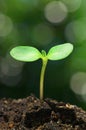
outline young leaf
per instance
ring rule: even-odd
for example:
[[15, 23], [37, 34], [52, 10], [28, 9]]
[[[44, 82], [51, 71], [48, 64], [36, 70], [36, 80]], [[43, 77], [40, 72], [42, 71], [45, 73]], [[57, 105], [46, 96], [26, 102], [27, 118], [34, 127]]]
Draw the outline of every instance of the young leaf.
[[40, 58], [41, 58], [41, 54], [38, 49], [35, 48], [30, 46], [18, 46], [14, 48], [10, 51], [11, 56], [15, 59], [21, 61], [29, 62], [37, 60]]
[[58, 45], [57, 45], [51, 48], [48, 53], [47, 55], [48, 59], [53, 60], [58, 60], [66, 58], [72, 51], [73, 49], [73, 45], [69, 43], [64, 43], [66, 44]]

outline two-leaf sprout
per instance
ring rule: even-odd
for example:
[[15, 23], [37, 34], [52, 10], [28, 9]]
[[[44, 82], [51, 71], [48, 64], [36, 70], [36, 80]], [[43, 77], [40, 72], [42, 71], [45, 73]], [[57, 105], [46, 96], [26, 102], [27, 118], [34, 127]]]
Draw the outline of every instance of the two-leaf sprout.
[[15, 59], [19, 61], [28, 62], [36, 61], [37, 60], [41, 58], [42, 60], [42, 65], [40, 77], [40, 98], [42, 101], [43, 97], [43, 90], [44, 86], [43, 86], [45, 71], [47, 64], [48, 60], [60, 60], [65, 58], [71, 53], [73, 49], [73, 45], [69, 43], [64, 43], [66, 44], [57, 45], [53, 47], [49, 50], [48, 54], [46, 54], [46, 51], [42, 50], [41, 52], [37, 49], [33, 47], [29, 46], [18, 46], [14, 48], [10, 51], [11, 56]]

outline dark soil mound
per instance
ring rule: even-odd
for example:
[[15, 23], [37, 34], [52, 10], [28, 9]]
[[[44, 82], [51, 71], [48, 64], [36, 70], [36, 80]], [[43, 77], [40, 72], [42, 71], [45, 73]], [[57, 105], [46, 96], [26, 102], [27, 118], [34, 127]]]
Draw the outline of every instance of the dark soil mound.
[[5, 99], [5, 98], [0, 100], [0, 130], [86, 130], [86, 112], [76, 106], [68, 104], [66, 104], [62, 102], [58, 102], [55, 100], [50, 99], [46, 99], [43, 101], [41, 101], [37, 98], [33, 96], [29, 96], [29, 97], [22, 99], [15, 100], [9, 99]]

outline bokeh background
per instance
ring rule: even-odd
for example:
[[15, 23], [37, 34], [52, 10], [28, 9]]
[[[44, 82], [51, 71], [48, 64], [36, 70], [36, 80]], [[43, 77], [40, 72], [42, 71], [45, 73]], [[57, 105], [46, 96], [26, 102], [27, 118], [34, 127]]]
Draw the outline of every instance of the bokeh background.
[[86, 110], [86, 0], [0, 0], [0, 98], [4, 97], [19, 98], [27, 97], [32, 93], [39, 97], [39, 86], [40, 72], [42, 64], [41, 65], [41, 60], [29, 63], [24, 63], [16, 61], [10, 56], [9, 52], [12, 48], [16, 46], [21, 45], [33, 46], [39, 49], [40, 51], [44, 49], [47, 53], [52, 46], [61, 44], [69, 42], [74, 45], [74, 50], [72, 54], [64, 60], [56, 61], [49, 61], [47, 67], [45, 77], [44, 88], [44, 92], [45, 98], [48, 97], [55, 99], [59, 101], [69, 102], [77, 105], [81, 107]]

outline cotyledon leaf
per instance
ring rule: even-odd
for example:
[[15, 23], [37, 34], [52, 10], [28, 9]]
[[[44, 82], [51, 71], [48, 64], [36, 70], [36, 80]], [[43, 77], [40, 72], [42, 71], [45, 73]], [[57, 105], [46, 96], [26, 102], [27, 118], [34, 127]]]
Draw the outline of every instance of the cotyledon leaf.
[[57, 45], [51, 48], [48, 53], [47, 56], [49, 60], [58, 60], [66, 58], [73, 50], [73, 45], [70, 43], [64, 43], [66, 44], [58, 45]]
[[10, 55], [15, 59], [21, 61], [30, 62], [38, 60], [40, 57], [41, 59], [41, 55], [42, 55], [39, 51], [39, 50], [33, 47], [29, 46], [16, 46], [18, 47], [14, 47], [10, 52]]

